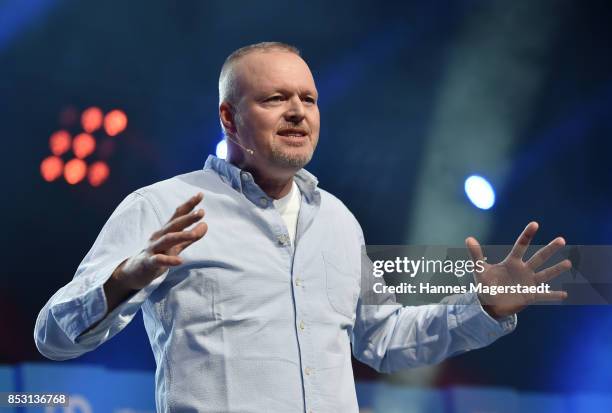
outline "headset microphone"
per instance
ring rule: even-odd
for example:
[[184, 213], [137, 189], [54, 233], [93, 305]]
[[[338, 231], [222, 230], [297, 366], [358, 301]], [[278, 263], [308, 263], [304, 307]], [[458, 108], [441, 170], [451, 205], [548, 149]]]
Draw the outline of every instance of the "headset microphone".
[[235, 139], [228, 135], [227, 134], [227, 139], [228, 139], [234, 143], [252, 156], [254, 155], [254, 150], [247, 148], [241, 144]]

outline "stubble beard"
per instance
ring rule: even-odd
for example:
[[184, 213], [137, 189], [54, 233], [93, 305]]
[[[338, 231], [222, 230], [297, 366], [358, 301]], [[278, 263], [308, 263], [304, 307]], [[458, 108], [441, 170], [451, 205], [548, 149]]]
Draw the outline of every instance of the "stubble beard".
[[271, 148], [271, 159], [275, 165], [284, 168], [301, 169], [310, 162], [312, 158], [314, 149], [311, 150], [306, 153], [291, 153], [287, 151], [282, 147], [278, 145], [273, 144]]

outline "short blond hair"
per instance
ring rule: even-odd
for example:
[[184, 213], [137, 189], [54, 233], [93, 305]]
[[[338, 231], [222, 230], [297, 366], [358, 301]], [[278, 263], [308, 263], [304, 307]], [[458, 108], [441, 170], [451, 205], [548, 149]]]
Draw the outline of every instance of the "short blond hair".
[[235, 62], [246, 55], [255, 52], [259, 52], [282, 51], [292, 53], [301, 56], [299, 49], [294, 46], [285, 43], [277, 42], [262, 42], [253, 44], [237, 49], [228, 56], [223, 64], [219, 78], [219, 104], [225, 101], [232, 103], [236, 101], [237, 90], [236, 79], [232, 67]]

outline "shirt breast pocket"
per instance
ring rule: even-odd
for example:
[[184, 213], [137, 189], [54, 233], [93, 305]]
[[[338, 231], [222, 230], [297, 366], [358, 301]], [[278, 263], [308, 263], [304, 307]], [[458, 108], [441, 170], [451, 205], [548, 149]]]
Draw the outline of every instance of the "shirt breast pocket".
[[352, 318], [354, 317], [360, 290], [359, 279], [360, 274], [357, 274], [350, 270], [355, 266], [349, 266], [345, 258], [338, 255], [332, 252], [324, 251], [323, 256], [325, 271], [326, 291], [329, 303], [335, 311], [347, 317]]

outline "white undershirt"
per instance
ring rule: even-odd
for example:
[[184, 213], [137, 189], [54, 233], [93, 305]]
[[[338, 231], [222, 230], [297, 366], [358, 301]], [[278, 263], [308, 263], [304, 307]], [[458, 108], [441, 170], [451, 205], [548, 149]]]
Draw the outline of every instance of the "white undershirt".
[[300, 209], [301, 195], [300, 191], [294, 180], [291, 189], [289, 193], [283, 197], [277, 200], [273, 200], [273, 203], [283, 219], [287, 228], [293, 246], [297, 227], [298, 214]]

